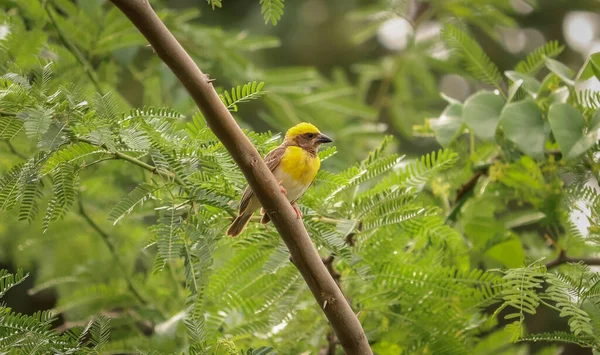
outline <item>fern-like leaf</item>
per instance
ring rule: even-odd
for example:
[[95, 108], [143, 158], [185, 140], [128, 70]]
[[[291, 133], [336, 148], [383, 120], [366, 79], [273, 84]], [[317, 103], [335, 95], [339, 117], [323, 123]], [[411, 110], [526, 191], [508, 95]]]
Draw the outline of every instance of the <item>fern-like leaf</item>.
[[474, 77], [483, 82], [494, 86], [503, 92], [502, 85], [502, 77], [497, 67], [485, 53], [476, 41], [469, 37], [467, 34], [457, 27], [452, 25], [447, 25], [442, 33], [442, 37], [448, 46], [459, 54], [467, 63], [467, 68]]
[[77, 190], [77, 178], [73, 166], [62, 162], [57, 168], [54, 174], [53, 197], [48, 206], [43, 222], [43, 228], [45, 232], [48, 229], [50, 222], [55, 221], [62, 218], [75, 201]]
[[207, 0], [207, 3], [211, 6], [213, 10], [216, 8], [222, 8], [222, 0]]
[[6, 270], [0, 270], [0, 298], [2, 298], [10, 289], [24, 281], [28, 276], [28, 274], [25, 274], [21, 268], [14, 274], [10, 273]]
[[135, 206], [143, 204], [147, 200], [152, 197], [153, 193], [158, 189], [150, 184], [145, 183], [141, 183], [125, 197], [118, 202], [109, 213], [109, 220], [116, 224], [124, 217], [132, 211], [135, 207]]
[[39, 138], [45, 134], [48, 130], [52, 121], [53, 110], [40, 107], [35, 108], [30, 108], [26, 110], [19, 113], [18, 117], [24, 120], [23, 126], [25, 131], [26, 135], [31, 138]]
[[21, 203], [19, 213], [19, 220], [25, 220], [31, 223], [36, 216], [39, 210], [38, 205], [38, 201], [42, 196], [42, 188], [41, 184], [37, 181], [33, 181], [25, 184], [23, 191], [21, 195]]
[[23, 126], [23, 121], [15, 116], [4, 116], [0, 115], [0, 138], [10, 141], [22, 130]]
[[585, 336], [576, 336], [572, 334], [566, 332], [560, 331], [555, 332], [543, 333], [534, 334], [520, 337], [519, 341], [525, 341], [538, 342], [542, 341], [553, 342], [561, 342], [575, 344], [580, 345], [584, 347], [591, 347], [595, 342], [593, 338]]
[[553, 58], [559, 55], [566, 48], [562, 45], [560, 45], [558, 41], [550, 41], [532, 51], [528, 56], [517, 64], [514, 70], [528, 75], [534, 75], [538, 73], [545, 65], [545, 57]]
[[567, 282], [558, 274], [547, 274], [547, 281], [550, 285], [546, 291], [546, 292], [552, 301], [556, 302], [556, 307], [561, 310], [560, 315], [562, 317], [569, 317], [569, 325], [575, 336], [583, 335], [592, 336], [593, 334], [593, 329], [590, 316], [575, 303], [572, 298], [573, 295], [578, 293], [578, 290], [572, 286], [573, 282]]
[[406, 187], [417, 187], [427, 182], [436, 174], [453, 166], [458, 159], [458, 154], [449, 150], [439, 150], [437, 153], [435, 152], [425, 155], [409, 164], [405, 167], [397, 174], [389, 177], [380, 185], [384, 186], [395, 185]]
[[0, 211], [6, 211], [12, 209], [15, 205], [17, 201], [17, 198], [22, 187], [21, 177], [23, 170], [23, 165], [18, 165], [13, 167], [10, 171], [0, 178]]
[[237, 104], [255, 99], [265, 94], [265, 93], [262, 89], [264, 85], [264, 82], [255, 82], [250, 82], [242, 86], [238, 86], [233, 88], [229, 91], [225, 91], [224, 93], [219, 95], [222, 101], [230, 111], [237, 112], [238, 110]]
[[153, 271], [160, 271], [166, 262], [172, 261], [180, 257], [183, 246], [183, 235], [184, 233], [182, 215], [181, 211], [176, 210], [175, 206], [167, 208], [162, 212], [157, 225], [152, 228], [156, 236], [158, 250], [157, 261], [157, 266], [158, 268]]
[[270, 22], [272, 25], [276, 25], [281, 18], [283, 14], [284, 4], [284, 0], [260, 0], [261, 8], [261, 12], [263, 15], [266, 24]]
[[54, 154], [47, 160], [42, 169], [42, 174], [47, 174], [53, 172], [62, 164], [68, 164], [77, 163], [91, 156], [97, 155], [108, 154], [108, 151], [97, 146], [81, 142], [79, 143], [75, 143], [60, 150]]
[[103, 315], [99, 315], [94, 321], [91, 327], [91, 343], [97, 351], [101, 349], [109, 342], [111, 330], [110, 325], [110, 319]]

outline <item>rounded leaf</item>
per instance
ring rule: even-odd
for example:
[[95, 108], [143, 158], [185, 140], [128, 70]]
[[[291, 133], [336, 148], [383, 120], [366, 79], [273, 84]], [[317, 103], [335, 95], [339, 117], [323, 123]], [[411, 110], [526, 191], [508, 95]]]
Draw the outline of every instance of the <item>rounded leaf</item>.
[[592, 132], [588, 135], [583, 135], [586, 128], [585, 120], [580, 112], [568, 104], [562, 103], [556, 103], [549, 108], [548, 119], [554, 136], [559, 146], [562, 153], [566, 159], [570, 159], [575, 158], [582, 154], [586, 151], [594, 144], [596, 133]]
[[597, 52], [590, 55], [581, 69], [577, 76], [577, 81], [585, 81], [589, 79], [594, 76], [600, 81], [600, 52]]
[[546, 139], [546, 134], [544, 130], [544, 120], [541, 111], [534, 101], [528, 99], [514, 103], [508, 104], [501, 113], [501, 124], [503, 128], [505, 137], [512, 142], [524, 153], [534, 158], [542, 158], [544, 154], [544, 147]]
[[535, 98], [537, 94], [541, 87], [541, 83], [533, 77], [525, 74], [514, 71], [508, 71], [504, 73], [510, 80], [516, 83], [520, 80], [523, 80], [521, 87]]
[[568, 67], [562, 63], [556, 60], [550, 58], [546, 58], [545, 62], [546, 66], [549, 70], [555, 74], [565, 83], [570, 86], [574, 86], [573, 76], [574, 78], [574, 72]]
[[448, 146], [458, 135], [463, 125], [462, 114], [463, 109], [461, 104], [454, 103], [447, 106], [440, 116], [439, 118], [429, 120], [431, 128], [434, 131], [437, 141], [444, 147]]
[[464, 121], [467, 125], [479, 139], [490, 141], [494, 139], [498, 124], [500, 119], [500, 115], [505, 102], [502, 97], [491, 92], [479, 92], [466, 100], [463, 110], [463, 117]]

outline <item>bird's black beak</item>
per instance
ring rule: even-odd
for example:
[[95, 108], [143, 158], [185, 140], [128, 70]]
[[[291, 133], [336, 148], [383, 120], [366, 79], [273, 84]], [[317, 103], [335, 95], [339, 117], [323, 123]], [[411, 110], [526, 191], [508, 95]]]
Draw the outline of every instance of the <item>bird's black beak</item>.
[[334, 141], [331, 138], [324, 134], [319, 134], [319, 135], [316, 141], [318, 143], [330, 143]]

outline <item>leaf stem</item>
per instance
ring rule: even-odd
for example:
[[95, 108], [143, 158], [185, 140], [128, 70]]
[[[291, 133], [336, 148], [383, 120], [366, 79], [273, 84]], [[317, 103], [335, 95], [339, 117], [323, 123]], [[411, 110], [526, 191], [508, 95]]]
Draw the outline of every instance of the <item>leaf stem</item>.
[[84, 58], [83, 54], [79, 51], [75, 45], [69, 41], [64, 33], [58, 24], [50, 8], [51, 1], [45, 2], [44, 8], [51, 22], [55, 28], [61, 41], [63, 42], [65, 46], [73, 55], [82, 66], [82, 68], [93, 84], [97, 92], [104, 95], [96, 75], [88, 61]]
[[[179, 185], [188, 193], [192, 192], [187, 186], [185, 182], [173, 172], [167, 172], [159, 170], [154, 166], [148, 164], [138, 159], [117, 151], [110, 151], [116, 158], [124, 160], [136, 165], [152, 173], [160, 176], [168, 180], [172, 179]], [[76, 137], [76, 140], [89, 144], [102, 147], [103, 149], [110, 150], [105, 144], [98, 144], [89, 139], [80, 137]]]
[[148, 303], [144, 298], [139, 292], [135, 286], [116, 250], [116, 248], [110, 237], [88, 214], [84, 207], [80, 191], [79, 196], [79, 214], [84, 220], [87, 224], [98, 233], [112, 255], [117, 265], [121, 271], [126, 282], [128, 288], [140, 304], [145, 305]]

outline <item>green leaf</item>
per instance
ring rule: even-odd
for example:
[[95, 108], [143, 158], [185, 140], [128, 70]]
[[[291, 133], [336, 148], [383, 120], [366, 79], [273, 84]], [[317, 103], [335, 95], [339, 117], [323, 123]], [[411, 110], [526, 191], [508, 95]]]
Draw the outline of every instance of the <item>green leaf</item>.
[[471, 38], [464, 32], [458, 28], [452, 25], [447, 25], [442, 32], [442, 38], [450, 48], [456, 51], [467, 63], [467, 68], [474, 77], [483, 82], [494, 86], [502, 92], [502, 77], [497, 67], [485, 53], [476, 41]]
[[152, 194], [158, 189], [150, 184], [145, 183], [141, 183], [125, 197], [115, 205], [109, 213], [109, 220], [116, 224], [126, 215], [130, 213], [138, 204], [143, 204], [147, 200], [152, 197]]
[[556, 60], [550, 58], [546, 58], [545, 63], [546, 67], [552, 72], [558, 76], [563, 82], [570, 86], [574, 86], [573, 76], [574, 78], [574, 72], [564, 64]]
[[270, 22], [275, 26], [280, 19], [283, 14], [284, 0], [260, 0], [261, 8], [261, 12], [263, 15], [266, 24]]
[[510, 268], [522, 267], [524, 262], [525, 256], [521, 241], [515, 238], [495, 245], [489, 249], [485, 252], [485, 256], [493, 259], [500, 263], [504, 266]]
[[515, 68], [515, 71], [523, 74], [534, 75], [539, 72], [539, 70], [543, 68], [546, 58], [553, 58], [559, 55], [564, 50], [565, 46], [559, 45], [559, 41], [551, 41], [536, 49], [532, 52], [523, 60], [519, 62]]
[[[580, 112], [568, 104], [560, 103], [551, 105], [548, 115], [548, 119], [554, 136], [559, 146], [562, 153], [566, 159], [572, 159], [581, 155], [594, 145], [597, 139], [598, 131], [596, 127], [588, 133], [586, 131], [586, 123], [584, 118]], [[593, 121], [597, 124], [599, 119], [595, 114]]]
[[582, 67], [576, 78], [577, 81], [585, 81], [589, 79], [594, 76], [600, 81], [600, 52], [596, 53], [592, 54], [588, 57], [586, 61]]
[[458, 104], [454, 103], [447, 106], [438, 119], [430, 119], [429, 121], [431, 128], [434, 132], [437, 140], [443, 147], [447, 147], [459, 134], [463, 125], [463, 120], [462, 116], [463, 110], [462, 104]]
[[222, 0], [207, 0], [207, 3], [211, 6], [213, 10], [216, 8], [222, 8]]
[[503, 128], [505, 137], [516, 145], [522, 152], [534, 158], [539, 159], [544, 156], [544, 148], [546, 137], [544, 129], [544, 121], [541, 111], [534, 101], [530, 99], [509, 104], [502, 110], [501, 119], [501, 124]]
[[494, 139], [497, 127], [500, 119], [500, 115], [505, 102], [502, 97], [491, 92], [479, 92], [466, 100], [463, 110], [463, 117], [464, 121], [477, 137], [483, 140], [490, 141]]
[[53, 110], [40, 107], [36, 108], [31, 108], [21, 112], [18, 115], [18, 117], [24, 120], [24, 127], [26, 135], [31, 138], [38, 138], [45, 134], [48, 130], [52, 121]]
[[224, 91], [224, 93], [219, 95], [222, 101], [228, 110], [235, 112], [239, 111], [238, 110], [237, 104], [255, 99], [265, 94], [265, 93], [262, 89], [264, 85], [264, 82], [257, 82], [255, 81], [247, 83], [242, 86], [239, 85], [233, 88], [229, 91]]
[[516, 82], [519, 80], [523, 80], [521, 87], [535, 98], [535, 97], [541, 86], [541, 83], [535, 78], [525, 74], [514, 71], [506, 71], [505, 74], [511, 81]]
[[0, 298], [2, 298], [10, 289], [24, 281], [29, 275], [24, 273], [23, 269], [18, 269], [15, 274], [10, 273], [6, 270], [2, 269], [0, 272]]
[[5, 139], [9, 141], [13, 139], [21, 130], [23, 127], [23, 123], [18, 117], [14, 116], [0, 116], [0, 138]]

